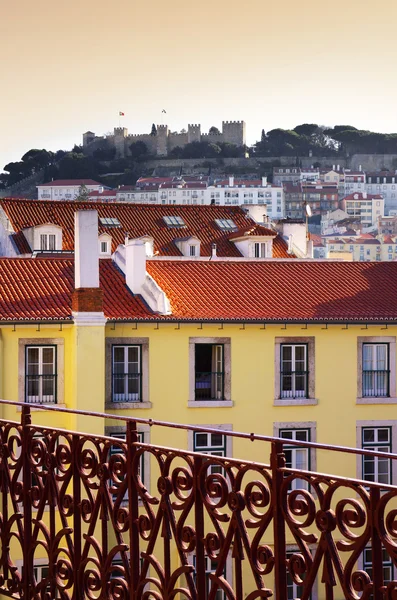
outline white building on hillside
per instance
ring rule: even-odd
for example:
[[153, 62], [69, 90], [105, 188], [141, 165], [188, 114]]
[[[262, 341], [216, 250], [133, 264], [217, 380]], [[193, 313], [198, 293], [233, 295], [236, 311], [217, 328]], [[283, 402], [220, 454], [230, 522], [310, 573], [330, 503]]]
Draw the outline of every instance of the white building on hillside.
[[358, 217], [364, 227], [377, 227], [379, 218], [384, 217], [384, 200], [381, 194], [367, 194], [367, 192], [357, 193], [357, 192], [347, 196], [342, 200], [341, 205], [344, 211], [351, 217]]
[[215, 181], [213, 185], [209, 186], [207, 192], [208, 203], [218, 205], [248, 205], [255, 204], [267, 206], [267, 214], [270, 219], [280, 219], [285, 217], [285, 197], [283, 187], [276, 185], [268, 184], [265, 176], [258, 180], [236, 179], [230, 176], [228, 180]]
[[56, 180], [36, 186], [38, 191], [38, 199], [45, 200], [74, 200], [81, 195], [81, 192], [103, 191], [103, 185], [91, 179], [74, 179], [70, 180]]

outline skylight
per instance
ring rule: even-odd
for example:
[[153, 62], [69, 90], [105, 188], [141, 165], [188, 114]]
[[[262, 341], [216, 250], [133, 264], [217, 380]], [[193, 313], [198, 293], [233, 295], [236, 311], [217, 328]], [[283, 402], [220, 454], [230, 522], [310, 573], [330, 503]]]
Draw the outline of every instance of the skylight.
[[233, 220], [229, 219], [215, 219], [215, 221], [219, 228], [225, 231], [227, 230], [230, 231], [234, 231], [238, 229]]
[[112, 227], [120, 227], [121, 225], [118, 219], [117, 218], [107, 217], [100, 217], [100, 222], [103, 226]]
[[171, 216], [164, 216], [163, 219], [165, 223], [166, 223], [168, 227], [185, 227], [186, 225], [182, 218], [178, 216], [173, 215]]

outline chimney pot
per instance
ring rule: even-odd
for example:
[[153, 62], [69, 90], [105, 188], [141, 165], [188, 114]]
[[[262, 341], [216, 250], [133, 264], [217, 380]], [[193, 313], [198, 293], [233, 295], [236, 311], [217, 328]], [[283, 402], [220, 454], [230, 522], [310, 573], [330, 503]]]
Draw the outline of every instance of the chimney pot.
[[96, 210], [85, 210], [75, 212], [75, 288], [99, 288], [99, 258], [98, 235], [98, 214]]
[[211, 256], [212, 258], [216, 258], [217, 256], [217, 247], [216, 243], [212, 243], [211, 248]]

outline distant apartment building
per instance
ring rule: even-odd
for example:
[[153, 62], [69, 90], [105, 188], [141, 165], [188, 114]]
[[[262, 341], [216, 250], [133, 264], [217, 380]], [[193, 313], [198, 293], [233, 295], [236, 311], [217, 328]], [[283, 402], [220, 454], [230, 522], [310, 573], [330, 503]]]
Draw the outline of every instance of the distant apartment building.
[[287, 218], [294, 219], [298, 219], [302, 218], [304, 209], [303, 206], [303, 200], [302, 185], [299, 183], [292, 183], [288, 182], [283, 185], [285, 200], [285, 214]]
[[343, 175], [343, 179], [339, 184], [341, 194], [344, 196], [358, 192], [359, 193], [366, 191], [366, 174], [360, 169], [356, 171], [348, 169], [344, 169]]
[[383, 217], [384, 213], [384, 200], [381, 194], [368, 194], [365, 192], [360, 193], [356, 192], [345, 197], [341, 202], [342, 209], [351, 217], [359, 218], [364, 227], [377, 226], [379, 218]]
[[69, 180], [55, 180], [36, 186], [38, 191], [38, 200], [74, 200], [80, 196], [82, 192], [87, 193], [94, 191], [97, 192], [104, 190], [104, 185], [91, 179], [73, 179]]
[[397, 216], [383, 216], [379, 218], [378, 225], [378, 233], [380, 234], [393, 235], [397, 235]]
[[339, 236], [331, 237], [327, 239], [323, 237], [323, 242], [326, 247], [326, 258], [343, 258], [350, 255], [349, 260], [364, 262], [376, 262], [381, 261], [388, 262], [397, 260], [397, 236], [384, 235], [386, 236], [379, 235], [376, 237], [369, 234], [364, 234], [361, 236], [355, 237]]
[[326, 211], [331, 211], [337, 209], [339, 205], [338, 186], [334, 183], [304, 183], [302, 186], [302, 198], [303, 202], [309, 205], [313, 214], [320, 214]]
[[368, 172], [366, 182], [366, 191], [369, 193], [382, 194], [385, 201], [385, 214], [389, 214], [389, 210], [397, 209], [397, 176], [395, 171], [379, 171], [377, 172]]
[[277, 219], [284, 218], [285, 214], [285, 199], [283, 187], [273, 184], [268, 184], [265, 176], [260, 179], [241, 179], [230, 177], [228, 179], [217, 181], [207, 189], [207, 198], [210, 204], [221, 205], [266, 205], [267, 209], [267, 214], [269, 218]]
[[273, 183], [278, 186], [288, 183], [296, 185], [301, 181], [301, 169], [298, 167], [273, 167]]

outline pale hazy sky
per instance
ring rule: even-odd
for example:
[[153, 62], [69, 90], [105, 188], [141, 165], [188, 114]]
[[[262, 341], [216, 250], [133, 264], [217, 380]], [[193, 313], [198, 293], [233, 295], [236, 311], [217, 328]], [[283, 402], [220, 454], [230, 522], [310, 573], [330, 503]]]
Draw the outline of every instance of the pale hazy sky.
[[118, 110], [125, 112], [122, 122], [131, 132], [150, 132], [151, 123], [161, 123], [161, 109], [167, 110], [166, 122], [172, 130], [179, 130], [189, 123], [201, 123], [204, 132], [212, 125], [221, 127], [221, 120], [246, 120], [248, 144], [260, 138], [261, 129], [289, 128], [306, 121], [329, 125], [344, 124], [384, 132], [397, 132], [396, 75], [397, 47], [395, 37], [397, 2], [390, 0], [382, 2], [351, 0], [299, 0], [245, 0], [242, 4], [232, 0], [202, 0], [198, 3], [181, 0], [35, 0], [16, 0], [3, 9], [0, 22], [0, 171], [7, 162], [17, 160], [30, 148], [69, 149], [76, 143], [81, 143], [81, 134], [88, 129], [100, 135], [118, 126]]

